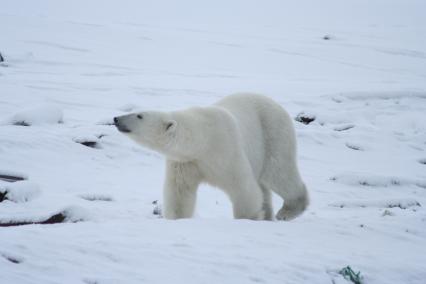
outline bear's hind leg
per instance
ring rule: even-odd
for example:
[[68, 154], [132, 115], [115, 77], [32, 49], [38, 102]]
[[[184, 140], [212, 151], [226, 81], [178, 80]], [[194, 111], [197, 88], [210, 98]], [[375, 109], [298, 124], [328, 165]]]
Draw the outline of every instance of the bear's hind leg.
[[197, 189], [201, 179], [197, 167], [191, 162], [183, 163], [172, 161], [167, 161], [166, 172], [166, 180], [164, 186], [164, 209], [163, 216], [167, 219], [173, 219], [188, 218], [192, 217], [195, 207]]
[[309, 199], [306, 187], [303, 183], [302, 186], [290, 194], [286, 195], [283, 206], [276, 215], [277, 220], [284, 220], [288, 221], [293, 219], [301, 214], [307, 207], [309, 203]]
[[278, 212], [275, 216], [277, 220], [291, 220], [298, 216], [308, 207], [309, 201], [308, 192], [305, 185], [301, 179], [294, 159], [290, 158], [286, 160], [282, 159], [270, 159], [266, 165], [265, 169], [262, 174], [260, 180], [260, 184], [271, 190], [284, 199], [283, 207]]
[[274, 219], [274, 214], [272, 202], [272, 194], [271, 190], [270, 190], [261, 184], [261, 187], [263, 195], [263, 201], [262, 208], [264, 212], [264, 220], [268, 220], [270, 221]]

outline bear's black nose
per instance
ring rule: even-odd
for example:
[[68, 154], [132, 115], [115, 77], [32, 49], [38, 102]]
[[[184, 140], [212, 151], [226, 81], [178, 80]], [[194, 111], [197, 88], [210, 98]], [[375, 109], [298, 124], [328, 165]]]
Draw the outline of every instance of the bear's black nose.
[[114, 117], [114, 124], [120, 132], [129, 133], [131, 132], [126, 126], [119, 122], [119, 118], [118, 117]]

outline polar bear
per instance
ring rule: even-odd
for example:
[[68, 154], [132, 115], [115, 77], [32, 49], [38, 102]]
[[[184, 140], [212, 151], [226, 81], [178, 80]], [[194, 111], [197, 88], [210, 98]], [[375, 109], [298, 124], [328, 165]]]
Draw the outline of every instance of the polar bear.
[[221, 189], [228, 195], [232, 203], [234, 219], [274, 220], [271, 190], [284, 199], [283, 206], [276, 215], [277, 220], [290, 220], [301, 214], [308, 205], [308, 193], [299, 173], [296, 160], [296, 147], [295, 132], [290, 117], [284, 109], [270, 98], [255, 94], [234, 94], [224, 98], [212, 106], [204, 107], [195, 107], [184, 110], [169, 112], [147, 111], [115, 117], [114, 122], [118, 130], [140, 144], [164, 155], [167, 159], [164, 192], [163, 216], [168, 219], [191, 218], [194, 211], [198, 185], [204, 182]]

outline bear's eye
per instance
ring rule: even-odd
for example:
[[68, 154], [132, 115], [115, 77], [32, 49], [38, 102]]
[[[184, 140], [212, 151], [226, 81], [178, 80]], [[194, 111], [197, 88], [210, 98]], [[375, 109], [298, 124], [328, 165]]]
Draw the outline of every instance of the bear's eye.
[[143, 119], [143, 116], [139, 114], [137, 116], [138, 119]]
[[170, 129], [171, 126], [172, 128], [173, 124], [174, 123], [170, 122], [168, 123], [167, 123], [166, 127], [166, 131]]

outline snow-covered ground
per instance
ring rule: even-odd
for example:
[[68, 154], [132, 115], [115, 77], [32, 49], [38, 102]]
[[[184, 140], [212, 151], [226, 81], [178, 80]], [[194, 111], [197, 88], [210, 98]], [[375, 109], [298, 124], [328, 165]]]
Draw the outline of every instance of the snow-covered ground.
[[[0, 223], [43, 221], [60, 212], [66, 214], [65, 223], [0, 227], [0, 283], [81, 283], [86, 284], [145, 283], [348, 283], [336, 272], [348, 265], [363, 275], [365, 283], [426, 283], [426, 1], [421, 0], [227, 1], [101, 1], [30, 1], [2, 0], [0, 4], [0, 52], [6, 60], [0, 64], [0, 177], [15, 176], [25, 179], [14, 182], [0, 181], [0, 192], [7, 192], [6, 200], [0, 203]], [[136, 145], [110, 125], [112, 117], [139, 109], [172, 110], [197, 105], [207, 105], [228, 94], [241, 91], [257, 92], [268, 95], [280, 103], [295, 117], [301, 113], [316, 120], [306, 125], [295, 121], [298, 139], [300, 168], [311, 194], [311, 205], [304, 215], [290, 222], [260, 222], [232, 219], [230, 203], [221, 191], [204, 186], [200, 190], [196, 218], [169, 222], [153, 214], [161, 205], [164, 163], [161, 156]], [[276, 197], [276, 211], [282, 202]]]

